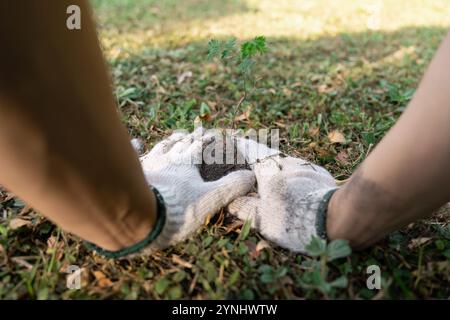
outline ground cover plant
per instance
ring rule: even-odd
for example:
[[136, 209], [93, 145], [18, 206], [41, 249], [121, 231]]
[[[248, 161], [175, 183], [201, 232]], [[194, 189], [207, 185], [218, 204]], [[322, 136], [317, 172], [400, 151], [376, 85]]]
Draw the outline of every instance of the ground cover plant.
[[[98, 32], [111, 74], [117, 104], [130, 135], [144, 141], [146, 150], [178, 128], [193, 129], [195, 121], [201, 121], [205, 127], [238, 128], [280, 128], [281, 151], [305, 158], [326, 167], [337, 180], [345, 181], [397, 119], [406, 106], [434, 52], [449, 28], [450, 2], [446, 0], [331, 1], [211, 0], [96, 0], [91, 2], [99, 24]], [[89, 299], [106, 298], [146, 299], [275, 298], [346, 298], [379, 299], [450, 298], [450, 207], [443, 207], [429, 218], [410, 224], [368, 250], [351, 253], [344, 242], [325, 243], [315, 238], [309, 247], [309, 256], [291, 253], [266, 242], [245, 223], [232, 219], [225, 210], [215, 216], [190, 240], [148, 257], [121, 261], [108, 260], [87, 251], [78, 239], [60, 230], [6, 190], [0, 188], [0, 298], [36, 299], [73, 298]], [[243, 85], [240, 63], [230, 65], [207, 57], [213, 38], [220, 44], [235, 39], [237, 50], [244, 43], [254, 41], [264, 34], [264, 54], [253, 54], [253, 80]], [[82, 289], [67, 290], [65, 271], [68, 265], [78, 265], [82, 270]], [[381, 290], [369, 290], [366, 285], [369, 265], [379, 265], [382, 275]]]

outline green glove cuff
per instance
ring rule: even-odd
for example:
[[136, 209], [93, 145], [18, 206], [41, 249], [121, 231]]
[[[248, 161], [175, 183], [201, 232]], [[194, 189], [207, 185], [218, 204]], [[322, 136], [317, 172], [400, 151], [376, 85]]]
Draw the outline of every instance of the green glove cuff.
[[338, 189], [339, 188], [335, 188], [328, 191], [323, 197], [320, 202], [317, 213], [316, 218], [316, 227], [317, 235], [321, 238], [327, 240], [328, 240], [327, 231], [326, 227], [327, 221], [328, 205], [330, 200], [332, 196]]
[[92, 243], [85, 241], [84, 244], [88, 249], [96, 252], [108, 258], [118, 258], [126, 256], [137, 252], [141, 250], [155, 240], [159, 235], [163, 229], [166, 219], [166, 208], [164, 203], [164, 199], [157, 189], [151, 186], [152, 191], [154, 192], [157, 204], [157, 219], [154, 228], [150, 232], [148, 236], [139, 242], [129, 247], [116, 251], [112, 251], [106, 250]]

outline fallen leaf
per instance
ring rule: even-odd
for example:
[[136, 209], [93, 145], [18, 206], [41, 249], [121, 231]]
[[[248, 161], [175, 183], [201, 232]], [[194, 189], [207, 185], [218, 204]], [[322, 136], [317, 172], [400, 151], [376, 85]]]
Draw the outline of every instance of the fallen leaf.
[[258, 255], [258, 253], [256, 251], [256, 244], [252, 241], [249, 240], [245, 241], [245, 244], [249, 250], [250, 257], [252, 258], [256, 258]]
[[208, 113], [207, 113], [203, 115], [200, 115], [199, 118], [203, 121], [208, 122], [212, 121], [215, 117]]
[[281, 128], [286, 128], [286, 124], [285, 124], [281, 122], [275, 122], [276, 125]]
[[339, 162], [344, 165], [348, 165], [349, 163], [348, 158], [349, 160], [349, 156], [346, 150], [342, 150], [336, 155], [335, 159]]
[[57, 241], [57, 237], [55, 236], [50, 236], [47, 240], [47, 244], [48, 248], [47, 249], [47, 253], [52, 254], [54, 251], [52, 250], [56, 250], [56, 253], [55, 257], [59, 262], [63, 256], [64, 252], [62, 249], [64, 246], [64, 242], [62, 241]]
[[281, 283], [285, 286], [291, 285], [290, 286], [294, 285], [294, 282], [292, 278], [288, 276], [284, 276], [281, 280]]
[[55, 248], [57, 243], [57, 239], [56, 236], [50, 236], [47, 240], [47, 244], [48, 248]]
[[24, 226], [29, 226], [31, 225], [31, 221], [20, 218], [15, 218], [10, 221], [9, 226], [12, 230], [14, 230]]
[[200, 116], [196, 116], [194, 120], [194, 127], [202, 127], [202, 118]]
[[113, 285], [113, 282], [109, 279], [107, 278], [103, 272], [96, 270], [98, 271], [93, 271], [94, 276], [96, 279], [99, 286], [99, 287], [103, 288], [105, 287], [109, 287]]
[[292, 88], [294, 88], [302, 86], [302, 82], [296, 82], [292, 84], [291, 87]]
[[209, 100], [208, 99], [207, 103], [209, 107], [210, 107], [212, 111], [217, 111], [216, 106], [217, 108], [217, 102]]
[[193, 265], [190, 263], [182, 259], [177, 255], [173, 254], [172, 257], [172, 262], [173, 262], [186, 268], [191, 269]]
[[323, 84], [318, 87], [318, 92], [321, 93], [326, 93], [330, 92], [330, 89], [332, 88], [327, 88], [329, 87], [325, 84]]
[[6, 192], [6, 196], [4, 200], [3, 201], [5, 202], [10, 200], [14, 198], [16, 196], [13, 194], [8, 192], [7, 194]]
[[337, 130], [334, 130], [328, 134], [328, 139], [329, 139], [331, 143], [344, 143], [346, 142], [344, 134]]
[[205, 66], [205, 70], [213, 74], [217, 72], [218, 67], [216, 63], [207, 63]]
[[234, 120], [235, 121], [241, 121], [246, 120], [250, 118], [251, 110], [251, 108], [248, 108], [247, 110], [240, 115], [236, 116]]
[[23, 266], [24, 267], [29, 270], [33, 269], [33, 265], [26, 261], [26, 257], [12, 257], [11, 260], [19, 265]]
[[319, 134], [320, 128], [318, 127], [311, 127], [311, 129], [310, 127], [308, 131], [309, 135], [309, 136], [313, 137]]
[[177, 80], [177, 84], [181, 84], [182, 83], [188, 78], [192, 77], [193, 73], [191, 71], [188, 71], [184, 72], [180, 75], [178, 76]]
[[235, 231], [241, 227], [244, 223], [242, 220], [234, 220], [231, 224], [227, 226], [226, 230], [226, 234], [230, 233], [231, 232]]
[[424, 244], [430, 241], [433, 238], [427, 237], [422, 237], [420, 238], [412, 239], [408, 246], [409, 249], [413, 249], [419, 247]]
[[292, 91], [291, 90], [287, 88], [283, 88], [283, 90], [282, 90], [284, 95], [287, 97], [290, 97], [292, 95]]
[[206, 226], [209, 224], [213, 215], [211, 214], [209, 214], [205, 217], [203, 225]]
[[20, 215], [25, 215], [31, 211], [32, 209], [32, 207], [28, 205], [25, 205], [22, 209], [18, 214], [18, 215], [22, 216]]
[[160, 86], [158, 86], [156, 90], [157, 93], [162, 94], [166, 94], [167, 92], [164, 87]]
[[251, 258], [256, 259], [259, 255], [262, 250], [266, 248], [270, 248], [270, 245], [264, 240], [260, 240], [256, 245], [251, 241], [247, 241], [245, 242], [248, 248], [249, 248], [250, 256]]
[[225, 218], [225, 210], [222, 208], [219, 213], [217, 218], [214, 224], [214, 226], [220, 226], [222, 225]]
[[266, 248], [270, 248], [270, 244], [266, 241], [264, 240], [260, 240], [256, 246], [256, 249], [258, 252], [261, 251]]
[[314, 149], [319, 156], [324, 157], [332, 157], [333, 155], [329, 150], [322, 148], [317, 147]]

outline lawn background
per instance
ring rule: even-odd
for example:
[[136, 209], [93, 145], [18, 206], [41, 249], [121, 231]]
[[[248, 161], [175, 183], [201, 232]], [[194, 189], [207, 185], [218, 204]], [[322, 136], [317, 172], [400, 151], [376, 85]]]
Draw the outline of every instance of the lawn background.
[[[239, 111], [237, 125], [241, 128], [279, 128], [282, 150], [325, 166], [339, 180], [345, 180], [395, 122], [411, 98], [427, 65], [450, 26], [450, 0], [340, 1], [236, 0], [91, 0], [98, 24], [98, 32], [113, 81], [113, 89], [123, 120], [132, 136], [144, 140], [146, 150], [177, 128], [193, 129], [194, 120], [207, 110], [206, 127], [229, 127], [233, 108], [243, 93], [237, 71], [206, 59], [209, 38], [246, 40], [262, 34], [267, 38], [268, 53], [257, 59], [255, 73], [258, 78], [257, 87]], [[291, 253], [264, 242], [260, 236], [222, 212], [215, 217], [190, 240], [149, 257], [120, 261], [107, 260], [86, 250], [77, 238], [63, 232], [5, 190], [0, 189], [0, 298], [26, 299], [169, 298], [209, 299], [238, 298], [376, 298], [450, 298], [450, 249], [449, 206], [443, 208], [428, 219], [411, 224], [370, 249], [322, 264], [320, 276], [310, 270], [322, 260]], [[82, 267], [82, 290], [66, 289], [64, 269], [73, 264]], [[382, 272], [382, 291], [367, 290], [366, 266], [378, 264]], [[346, 141], [333, 142], [333, 135], [342, 134]]]

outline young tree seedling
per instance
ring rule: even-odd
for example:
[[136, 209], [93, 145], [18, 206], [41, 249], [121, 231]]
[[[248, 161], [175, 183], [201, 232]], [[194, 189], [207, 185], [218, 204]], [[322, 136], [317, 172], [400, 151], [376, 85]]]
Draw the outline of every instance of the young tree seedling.
[[[258, 54], [263, 56], [267, 51], [266, 40], [264, 36], [258, 36], [251, 40], [239, 43], [235, 37], [225, 41], [215, 39], [211, 39], [208, 43], [208, 60], [217, 59], [220, 61], [226, 66], [233, 68], [238, 72], [242, 88], [243, 94], [235, 106], [232, 120], [233, 128], [235, 128], [235, 120], [237, 113], [244, 102], [256, 87], [256, 83], [257, 79], [254, 72], [256, 62], [255, 58]], [[250, 88], [247, 87], [251, 84]]]

